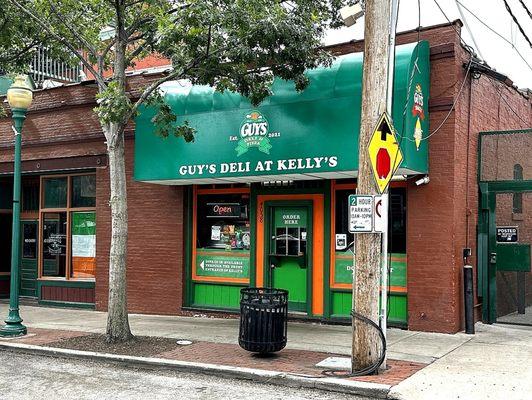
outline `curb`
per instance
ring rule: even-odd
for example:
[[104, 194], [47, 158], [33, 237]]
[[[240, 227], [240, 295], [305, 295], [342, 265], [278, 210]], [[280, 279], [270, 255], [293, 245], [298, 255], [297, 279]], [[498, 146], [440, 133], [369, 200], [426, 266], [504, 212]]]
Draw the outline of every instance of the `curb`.
[[290, 387], [316, 389], [356, 395], [358, 399], [386, 399], [392, 386], [388, 385], [328, 377], [322, 378], [316, 378], [274, 371], [192, 362], [155, 358], [141, 357], [55, 348], [25, 344], [0, 342], [0, 349], [16, 351], [29, 354], [111, 362], [129, 366], [143, 367], [152, 369], [161, 368], [190, 373], [199, 373], [220, 376], [228, 378], [247, 380], [265, 384], [275, 384]]

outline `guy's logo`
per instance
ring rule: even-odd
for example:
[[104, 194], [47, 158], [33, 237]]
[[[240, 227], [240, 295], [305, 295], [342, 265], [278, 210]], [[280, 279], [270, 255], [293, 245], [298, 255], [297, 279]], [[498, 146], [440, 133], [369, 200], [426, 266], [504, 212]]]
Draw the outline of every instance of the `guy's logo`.
[[246, 117], [242, 123], [240, 129], [240, 139], [236, 148], [237, 156], [239, 156], [247, 152], [252, 147], [257, 147], [259, 151], [260, 151], [268, 155], [272, 146], [268, 137], [269, 129], [268, 121], [264, 117], [259, 111], [251, 111]]
[[424, 102], [422, 90], [421, 85], [418, 83], [415, 88], [414, 99], [414, 104], [412, 110], [412, 114], [416, 119], [415, 127], [413, 135], [415, 143], [417, 150], [419, 149], [423, 135], [423, 131], [421, 127], [421, 121], [425, 119], [424, 110]]

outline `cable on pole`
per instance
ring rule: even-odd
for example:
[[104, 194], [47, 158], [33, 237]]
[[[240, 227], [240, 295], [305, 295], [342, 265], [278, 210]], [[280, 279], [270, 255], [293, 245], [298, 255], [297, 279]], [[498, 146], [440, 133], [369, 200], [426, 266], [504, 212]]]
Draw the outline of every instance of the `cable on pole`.
[[524, 37], [528, 43], [531, 48], [532, 48], [532, 43], [524, 31], [519, 22], [513, 13], [506, 0], [503, 0], [505, 7], [507, 11], [510, 15]]

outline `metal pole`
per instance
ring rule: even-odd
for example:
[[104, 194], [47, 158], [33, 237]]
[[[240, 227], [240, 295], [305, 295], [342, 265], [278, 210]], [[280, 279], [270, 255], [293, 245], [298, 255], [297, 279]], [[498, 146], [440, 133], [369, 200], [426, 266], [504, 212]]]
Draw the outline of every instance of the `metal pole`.
[[26, 116], [26, 110], [18, 109], [12, 109], [15, 131], [14, 177], [13, 192], [12, 240], [11, 257], [10, 301], [8, 318], [5, 321], [6, 324], [0, 330], [0, 336], [12, 336], [25, 335], [27, 331], [26, 327], [22, 324], [22, 320], [19, 314], [19, 265], [20, 259], [19, 255], [20, 237], [20, 203], [21, 181], [21, 138], [22, 126]]
[[474, 323], [474, 309], [473, 286], [473, 267], [470, 265], [464, 265], [464, 298], [465, 306], [464, 304], [465, 314], [465, 334], [475, 334]]
[[[386, 217], [386, 221], [382, 235], [381, 247], [382, 249], [381, 295], [381, 321], [380, 325], [386, 339], [387, 336], [387, 306], [388, 294], [387, 290], [388, 286], [388, 231], [389, 197], [389, 193], [387, 192], [382, 195], [384, 205], [383, 212]], [[394, 78], [395, 56], [395, 46], [396, 30], [398, 14], [398, 0], [392, 0], [391, 4], [389, 42], [388, 74], [387, 75], [387, 94], [386, 105], [387, 113], [392, 117], [393, 91]], [[381, 368], [386, 369], [386, 355]]]

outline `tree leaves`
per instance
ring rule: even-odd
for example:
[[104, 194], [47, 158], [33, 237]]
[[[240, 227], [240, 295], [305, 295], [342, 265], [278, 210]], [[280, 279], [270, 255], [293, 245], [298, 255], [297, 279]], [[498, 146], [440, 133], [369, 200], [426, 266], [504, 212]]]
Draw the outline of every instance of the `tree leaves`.
[[161, 92], [162, 91], [155, 91], [146, 99], [146, 105], [153, 107], [157, 110], [156, 114], [151, 120], [155, 127], [155, 133], [159, 136], [165, 138], [171, 135], [178, 137], [182, 137], [187, 142], [193, 142], [196, 130], [190, 126], [188, 121], [186, 120], [181, 124], [176, 124], [177, 118], [165, 100]]
[[98, 105], [94, 110], [96, 113], [100, 122], [104, 125], [115, 123], [125, 125], [128, 121], [127, 117], [131, 110], [132, 105], [130, 100], [120, 86], [117, 81], [113, 81], [108, 84], [106, 89], [96, 95]]
[[[159, 110], [155, 121], [160, 127], [157, 132], [163, 136], [178, 134], [185, 138], [193, 138], [193, 132], [185, 127], [181, 130], [170, 127], [176, 124], [177, 119], [156, 93], [158, 84], [150, 86], [133, 106], [126, 95], [125, 88], [113, 84], [113, 77], [122, 76], [121, 70], [133, 66], [144, 57], [155, 53], [170, 60], [172, 64], [170, 73], [173, 79], [185, 79], [194, 84], [209, 85], [219, 91], [232, 90], [249, 98], [253, 105], [257, 105], [271, 94], [271, 85], [275, 77], [294, 81], [294, 88], [300, 92], [309, 84], [304, 70], [330, 64], [332, 56], [319, 49], [325, 30], [339, 25], [339, 7], [354, 0], [198, 0], [189, 1], [173, 0], [123, 0], [119, 1], [93, 0], [7, 0], [0, 5], [0, 9], [9, 13], [9, 24], [2, 28], [0, 16], [0, 55], [5, 53], [8, 47], [10, 54], [22, 50], [29, 42], [45, 43], [61, 56], [72, 58], [72, 48], [79, 49], [86, 66], [94, 67], [100, 90], [96, 112], [102, 124], [113, 122], [126, 123], [128, 118], [135, 115], [139, 105], [146, 99]], [[21, 10], [24, 6], [41, 23], [45, 23], [45, 29], [38, 29], [38, 25]], [[3, 62], [0, 56], [0, 67], [16, 69], [13, 63]], [[125, 47], [125, 58], [115, 50], [118, 44]], [[65, 41], [72, 45], [70, 51], [64, 47]], [[117, 28], [124, 27], [119, 38]], [[27, 58], [18, 66], [27, 65]], [[161, 77], [160, 84], [167, 79]]]

